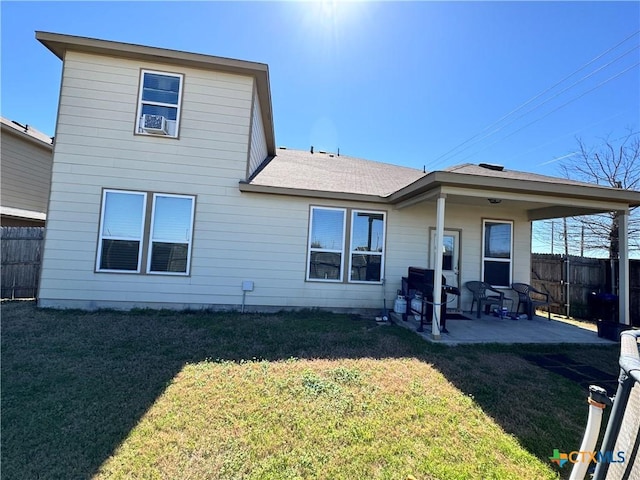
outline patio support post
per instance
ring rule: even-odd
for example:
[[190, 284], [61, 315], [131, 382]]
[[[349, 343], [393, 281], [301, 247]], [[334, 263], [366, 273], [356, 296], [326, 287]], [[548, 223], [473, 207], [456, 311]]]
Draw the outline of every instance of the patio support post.
[[619, 219], [619, 236], [618, 240], [619, 248], [619, 272], [618, 285], [619, 307], [619, 322], [627, 325], [631, 325], [630, 318], [630, 298], [629, 300], [630, 290], [629, 250], [628, 231], [629, 209], [619, 212], [618, 221]]
[[432, 326], [432, 336], [435, 341], [441, 339], [440, 330], [440, 321], [439, 317], [441, 311], [440, 304], [442, 300], [441, 292], [442, 288], [442, 264], [443, 260], [441, 251], [444, 239], [444, 227], [445, 205], [446, 194], [441, 193], [437, 199], [436, 227], [435, 244], [435, 252], [434, 256], [435, 260], [434, 272], [433, 301]]

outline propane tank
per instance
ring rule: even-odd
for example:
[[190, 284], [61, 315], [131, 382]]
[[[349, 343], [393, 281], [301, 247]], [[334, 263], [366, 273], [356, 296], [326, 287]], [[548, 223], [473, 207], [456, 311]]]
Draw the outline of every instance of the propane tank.
[[394, 312], [398, 314], [403, 314], [406, 312], [407, 302], [403, 295], [398, 295], [398, 296], [394, 303]]
[[411, 299], [411, 308], [414, 312], [418, 312], [415, 316], [416, 320], [420, 320], [421, 318], [422, 306], [423, 301], [422, 300], [422, 294], [418, 293], [416, 293], [415, 297]]

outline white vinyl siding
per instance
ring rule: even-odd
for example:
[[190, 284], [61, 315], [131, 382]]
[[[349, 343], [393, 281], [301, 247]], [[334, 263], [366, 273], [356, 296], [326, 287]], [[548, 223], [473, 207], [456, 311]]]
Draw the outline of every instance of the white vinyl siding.
[[260, 103], [257, 90], [254, 91], [251, 130], [249, 153], [249, 162], [248, 177], [250, 177], [258, 168], [267, 157], [267, 147], [261, 110]]
[[513, 222], [509, 221], [493, 220], [483, 220], [482, 255], [482, 280], [496, 287], [510, 288], [512, 280], [513, 232]]

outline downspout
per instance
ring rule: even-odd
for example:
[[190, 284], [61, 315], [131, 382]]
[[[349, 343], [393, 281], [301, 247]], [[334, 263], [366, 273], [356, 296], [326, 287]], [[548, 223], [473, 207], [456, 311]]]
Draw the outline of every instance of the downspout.
[[433, 291], [432, 336], [435, 341], [441, 339], [440, 331], [441, 331], [439, 315], [441, 310], [442, 294], [441, 296], [442, 286], [442, 273], [443, 269], [442, 248], [444, 237], [444, 227], [445, 205], [446, 194], [440, 193], [437, 199], [436, 227], [435, 244], [435, 249], [434, 282]]

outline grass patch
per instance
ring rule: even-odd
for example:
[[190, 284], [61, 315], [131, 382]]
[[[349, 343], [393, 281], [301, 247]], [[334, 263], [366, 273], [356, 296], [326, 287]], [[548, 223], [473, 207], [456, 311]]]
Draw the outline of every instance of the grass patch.
[[2, 478], [146, 478], [349, 479], [360, 478], [403, 479], [411, 475], [418, 479], [519, 479], [568, 477], [568, 466], [559, 472], [547, 461], [554, 448], [567, 451], [578, 448], [587, 417], [586, 392], [578, 385], [524, 360], [531, 353], [560, 353], [617, 375], [617, 347], [517, 346], [478, 345], [451, 348], [426, 343], [410, 331], [349, 316], [310, 311], [269, 315], [141, 310], [129, 313], [40, 310], [31, 302], [3, 302], [2, 307]]

